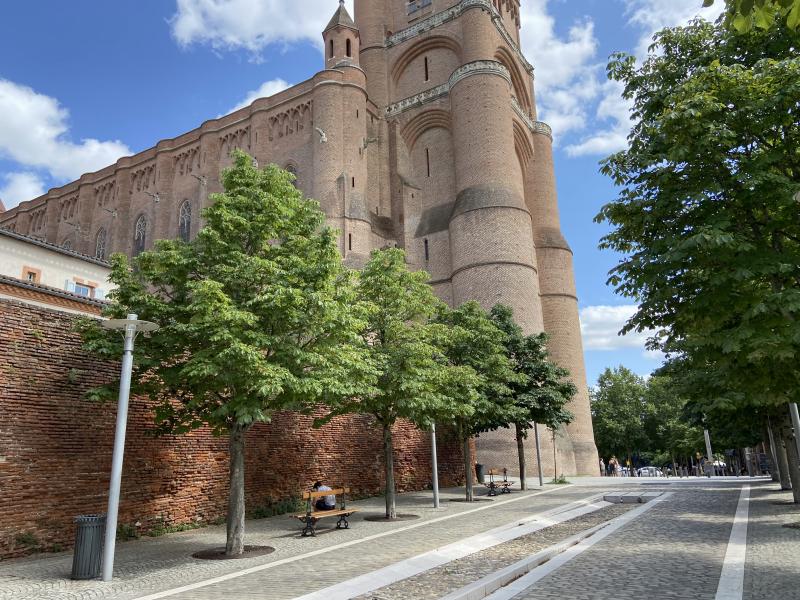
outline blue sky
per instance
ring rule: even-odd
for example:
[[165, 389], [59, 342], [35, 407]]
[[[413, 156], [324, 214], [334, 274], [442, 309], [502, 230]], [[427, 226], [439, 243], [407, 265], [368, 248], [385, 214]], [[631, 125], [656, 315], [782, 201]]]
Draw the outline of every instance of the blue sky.
[[[259, 96], [303, 80], [322, 68], [319, 33], [337, 6], [336, 0], [141, 0], [130, 2], [41, 0], [6, 3], [0, 23], [0, 196], [7, 208], [116, 160], [119, 156], [146, 149], [162, 138], [173, 137]], [[627, 108], [616, 85], [605, 80], [606, 57], [618, 49], [642, 56], [653, 33], [664, 26], [681, 24], [699, 13], [713, 19], [722, 5], [701, 11], [702, 0], [522, 0], [523, 49], [535, 68], [540, 117], [552, 125], [556, 136], [556, 164], [563, 229], [575, 252], [575, 268], [582, 318], [588, 380], [591, 386], [605, 366], [625, 365], [644, 375], [660, 365], [660, 358], [644, 351], [642, 334], [621, 338], [615, 334], [636, 307], [606, 286], [606, 274], [619, 258], [596, 247], [605, 229], [592, 221], [601, 206], [616, 195], [609, 181], [597, 172], [600, 158], [622, 147], [629, 127]]]

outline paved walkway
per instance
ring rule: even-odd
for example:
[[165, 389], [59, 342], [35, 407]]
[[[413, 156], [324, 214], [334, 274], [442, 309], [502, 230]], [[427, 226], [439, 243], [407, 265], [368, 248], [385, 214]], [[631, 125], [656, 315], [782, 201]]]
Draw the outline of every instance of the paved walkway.
[[[248, 522], [247, 543], [271, 545], [277, 550], [268, 556], [236, 561], [200, 561], [189, 557], [195, 551], [219, 546], [224, 540], [223, 526], [119, 544], [114, 583], [69, 581], [71, 554], [43, 556], [0, 563], [0, 600], [97, 598], [202, 600], [219, 598], [285, 600], [305, 596], [329, 599], [361, 596], [362, 600], [393, 600], [442, 597], [521, 560], [556, 547], [609, 523], [608, 533], [587, 538], [546, 567], [531, 567], [531, 585], [517, 590], [514, 597], [529, 599], [623, 600], [628, 599], [800, 599], [800, 530], [782, 526], [800, 520], [800, 511], [786, 503], [792, 494], [776, 492], [774, 483], [744, 478], [692, 479], [579, 478], [571, 486], [552, 486], [472, 504], [450, 501], [461, 497], [459, 490], [444, 490], [441, 510], [430, 507], [430, 492], [400, 495], [399, 512], [419, 515], [419, 519], [388, 524], [363, 520], [382, 511], [382, 498], [354, 503], [361, 509], [349, 530], [329, 530], [314, 538], [298, 538], [299, 525], [285, 516]], [[744, 576], [737, 596], [716, 594], [725, 561], [738, 554], [728, 551], [734, 517], [744, 484], [750, 484], [749, 515]], [[628, 513], [624, 508], [596, 502], [600, 493], [613, 490], [669, 491], [668, 495], [645, 512]], [[388, 574], [385, 588], [375, 589], [375, 575]], [[424, 557], [433, 552], [439, 562], [426, 567]], [[442, 551], [449, 548], [453, 558], [442, 561]], [[416, 564], [414, 572], [404, 573], [410, 564]]]

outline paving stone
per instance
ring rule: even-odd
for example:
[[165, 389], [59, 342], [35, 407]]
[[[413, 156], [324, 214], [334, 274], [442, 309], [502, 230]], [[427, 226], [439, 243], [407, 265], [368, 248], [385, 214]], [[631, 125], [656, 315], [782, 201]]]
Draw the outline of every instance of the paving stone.
[[358, 600], [434, 600], [494, 572], [506, 567], [572, 536], [616, 517], [633, 508], [632, 506], [617, 504], [570, 520], [476, 553], [356, 598]]

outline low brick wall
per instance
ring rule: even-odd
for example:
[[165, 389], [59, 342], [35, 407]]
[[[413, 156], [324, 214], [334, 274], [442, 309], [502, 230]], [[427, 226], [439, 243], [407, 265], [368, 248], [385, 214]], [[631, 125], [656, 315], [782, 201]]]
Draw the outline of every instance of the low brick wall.
[[[115, 423], [116, 406], [94, 403], [84, 398], [85, 391], [117, 377], [119, 364], [98, 361], [81, 350], [79, 336], [72, 332], [74, 316], [17, 302], [0, 299], [0, 558], [18, 556], [29, 552], [70, 547], [74, 537], [74, 515], [105, 512]], [[227, 438], [216, 438], [203, 429], [184, 436], [151, 437], [152, 414], [144, 400], [132, 399], [129, 416], [119, 521], [144, 533], [156, 527], [222, 519], [226, 512], [228, 465]], [[316, 479], [351, 487], [359, 496], [380, 494], [384, 483], [381, 432], [361, 416], [341, 417], [319, 430], [312, 429], [312, 418], [291, 413], [278, 413], [270, 424], [258, 424], [247, 433], [246, 494], [249, 511], [297, 494]], [[395, 462], [397, 486], [400, 491], [422, 489], [430, 484], [430, 437], [407, 424], [399, 424], [395, 433]], [[449, 435], [439, 432], [439, 467], [442, 486], [463, 481], [463, 466], [459, 444]]]

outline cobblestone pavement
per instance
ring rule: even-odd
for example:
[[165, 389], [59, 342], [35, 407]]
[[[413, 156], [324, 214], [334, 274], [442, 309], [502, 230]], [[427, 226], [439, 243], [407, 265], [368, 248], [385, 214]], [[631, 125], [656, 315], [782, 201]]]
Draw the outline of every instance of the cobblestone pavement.
[[[741, 488], [736, 483], [705, 485], [698, 483], [692, 486], [670, 486], [674, 495], [667, 501], [660, 503], [645, 514], [516, 596], [514, 600], [635, 600], [650, 599], [711, 600], [715, 598], [723, 561]], [[760, 598], [782, 598], [778, 596], [763, 596]]]
[[609, 506], [592, 513], [575, 518], [454, 561], [426, 572], [356, 598], [358, 600], [432, 600], [446, 595], [451, 592], [579, 533], [621, 515], [637, 505], [619, 504]]
[[[202, 586], [168, 595], [178, 600], [236, 599], [286, 600], [352, 579], [474, 535], [611, 490], [670, 491], [674, 495], [546, 576], [516, 599], [601, 600], [714, 599], [742, 483], [752, 483], [744, 599], [800, 600], [800, 530], [784, 528], [782, 524], [800, 521], [800, 510], [785, 503], [792, 495], [775, 491], [775, 484], [751, 479], [709, 481], [697, 479], [677, 481], [576, 478], [576, 485], [550, 488], [543, 495], [534, 490], [471, 505], [446, 500], [461, 498], [459, 490], [443, 491], [443, 509], [430, 508], [430, 492], [399, 496], [398, 511], [420, 515], [420, 520], [392, 523], [366, 522], [363, 517], [383, 512], [381, 497], [355, 503], [360, 510], [349, 531], [328, 529], [315, 538], [299, 538], [299, 523], [283, 517], [248, 522], [247, 543], [275, 546], [276, 550], [272, 555], [236, 561], [202, 561], [190, 558], [193, 552], [220, 546], [224, 541], [224, 526], [118, 544], [115, 582], [70, 582], [71, 553], [34, 557], [0, 563], [0, 600], [37, 600], [107, 598], [130, 600], [203, 582]], [[458, 560], [363, 596], [360, 600], [428, 600], [462, 586], [589, 527], [625, 508], [615, 505]], [[232, 576], [211, 584], [208, 579]]]
[[759, 600], [770, 598], [785, 600], [800, 600], [800, 529], [783, 528], [783, 524], [792, 523], [800, 524], [800, 506], [783, 504], [792, 500], [792, 492], [779, 492], [776, 485], [756, 489], [751, 492], [747, 554], [744, 585], [744, 600]]
[[[587, 487], [563, 486], [539, 495], [535, 489], [525, 493], [519, 492], [495, 500], [471, 504], [447, 501], [463, 497], [459, 490], [442, 491], [442, 510], [432, 509], [430, 492], [403, 494], [398, 497], [398, 511], [420, 515], [420, 520], [385, 523], [364, 521], [364, 516], [380, 514], [383, 509], [383, 498], [376, 498], [352, 503], [362, 511], [353, 516], [350, 530], [325, 529], [315, 538], [299, 538], [299, 522], [285, 516], [247, 522], [247, 544], [272, 545], [277, 550], [268, 556], [232, 561], [204, 561], [191, 558], [192, 552], [224, 545], [224, 527], [215, 527], [117, 544], [114, 582], [70, 581], [71, 552], [0, 562], [0, 600], [62, 600], [104, 598], [127, 600], [221, 576], [245, 569], [276, 563], [273, 568], [170, 597], [182, 600], [205, 598], [231, 598], [288, 599], [376, 569], [437, 547], [591, 495], [598, 491]], [[351, 546], [325, 553], [330, 546], [367, 539]], [[323, 553], [295, 562], [284, 562], [315, 551]], [[393, 535], [366, 539], [394, 530]]]

